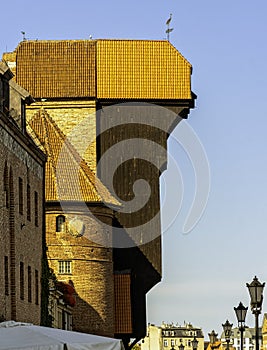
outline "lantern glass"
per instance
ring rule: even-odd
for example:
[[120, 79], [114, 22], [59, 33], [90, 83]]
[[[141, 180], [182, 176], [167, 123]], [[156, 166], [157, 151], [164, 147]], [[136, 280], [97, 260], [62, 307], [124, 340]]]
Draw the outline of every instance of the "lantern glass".
[[210, 339], [210, 343], [213, 344], [216, 342], [218, 334], [214, 332], [216, 331], [212, 330], [212, 332], [208, 334]]
[[226, 336], [224, 337], [229, 339], [230, 337], [233, 324], [229, 324], [231, 323], [227, 320], [226, 320], [225, 324], [222, 324], [224, 331], [225, 335]]
[[240, 302], [238, 306], [234, 308], [238, 322], [241, 323], [245, 323], [246, 314], [248, 309], [248, 307], [246, 307]]
[[263, 298], [263, 291], [265, 284], [266, 283], [261, 284], [257, 278], [256, 275], [253, 280], [249, 285], [247, 282], [247, 285], [249, 292], [251, 300], [251, 307], [253, 308], [257, 307], [261, 307]]

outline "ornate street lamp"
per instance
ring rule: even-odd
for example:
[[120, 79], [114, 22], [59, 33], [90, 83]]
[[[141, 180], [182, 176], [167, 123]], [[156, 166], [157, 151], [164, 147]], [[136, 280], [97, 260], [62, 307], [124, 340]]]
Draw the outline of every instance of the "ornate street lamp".
[[222, 325], [224, 331], [226, 343], [227, 343], [226, 349], [229, 350], [229, 347], [231, 332], [233, 324], [230, 324], [230, 323], [227, 319], [226, 322], [223, 324]]
[[262, 305], [263, 299], [263, 288], [264, 290], [265, 283], [260, 283], [256, 276], [255, 276], [253, 280], [250, 284], [248, 282], [246, 285], [248, 288], [251, 300], [251, 304], [250, 302], [252, 312], [255, 316], [255, 334], [256, 350], [259, 350], [259, 326], [258, 321], [259, 315], [261, 312]]
[[243, 333], [245, 329], [245, 321], [246, 315], [248, 308], [249, 307], [246, 307], [240, 302], [238, 306], [239, 307], [234, 307], [234, 308], [238, 322], [238, 326], [241, 336], [241, 340], [240, 338], [241, 344], [241, 350], [243, 350]]
[[185, 347], [182, 343], [178, 346], [179, 350], [184, 350]]
[[211, 349], [214, 349], [215, 347], [215, 343], [217, 340], [217, 338], [218, 334], [216, 333], [215, 332], [213, 329], [211, 333], [208, 333], [208, 335], [210, 339]]
[[193, 350], [197, 350], [198, 344], [198, 339], [197, 341], [196, 337], [194, 337], [191, 343], [192, 345]]

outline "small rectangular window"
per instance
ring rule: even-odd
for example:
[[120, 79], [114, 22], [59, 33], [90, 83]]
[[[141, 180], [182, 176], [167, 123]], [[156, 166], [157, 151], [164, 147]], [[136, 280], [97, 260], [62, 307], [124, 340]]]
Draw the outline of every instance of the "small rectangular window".
[[60, 215], [56, 217], [56, 232], [64, 232], [65, 230], [65, 217], [64, 215]]
[[168, 347], [168, 340], [166, 339], [164, 339], [164, 347]]
[[23, 300], [24, 300], [24, 263], [22, 262], [20, 262], [20, 299]]
[[28, 302], [32, 302], [32, 279], [31, 270], [31, 266], [28, 266]]
[[38, 211], [38, 194], [35, 190], [34, 195], [34, 209], [35, 221], [35, 225], [37, 228], [39, 224]]
[[5, 283], [5, 295], [9, 295], [9, 277], [8, 260], [8, 256], [5, 256], [4, 259], [4, 267]]
[[31, 189], [29, 184], [27, 184], [27, 220], [30, 221], [31, 221]]
[[71, 261], [59, 261], [59, 273], [62, 274], [71, 274], [72, 272], [71, 265]]
[[38, 305], [39, 303], [39, 277], [38, 270], [35, 270], [35, 304]]
[[23, 214], [23, 182], [22, 178], [19, 177], [19, 213], [22, 214]]

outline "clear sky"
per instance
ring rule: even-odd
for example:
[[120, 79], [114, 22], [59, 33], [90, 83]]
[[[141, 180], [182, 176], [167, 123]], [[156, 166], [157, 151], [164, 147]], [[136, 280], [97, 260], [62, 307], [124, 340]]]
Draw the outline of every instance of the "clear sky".
[[[206, 339], [208, 332], [214, 329], [220, 334], [222, 330], [221, 325], [227, 318], [236, 325], [233, 309], [241, 301], [248, 306], [249, 300], [246, 284], [257, 275], [261, 281], [267, 281], [267, 151], [267, 113], [264, 106], [267, 95], [267, 46], [266, 42], [267, 24], [267, 2], [263, 0], [248, 1], [234, 0], [215, 1], [211, 0], [193, 1], [169, 0], [115, 0], [81, 1], [58, 0], [41, 2], [26, 0], [14, 0], [1, 2], [0, 41], [0, 53], [13, 50], [22, 38], [21, 30], [28, 39], [87, 39], [91, 35], [95, 38], [166, 39], [165, 23], [170, 13], [174, 15], [170, 26], [174, 28], [169, 41], [193, 64], [192, 89], [197, 95], [196, 108], [191, 111], [188, 121], [202, 143], [208, 158], [211, 177], [209, 198], [204, 214], [194, 229], [187, 234], [183, 234], [183, 226], [194, 195], [194, 170], [190, 161], [176, 144], [170, 142], [169, 153], [178, 162], [184, 186], [184, 196], [181, 210], [175, 221], [163, 236], [163, 281], [148, 293], [148, 322], [159, 324], [163, 321], [182, 324], [186, 321], [203, 328]], [[170, 169], [164, 176], [167, 188], [174, 189], [179, 183], [177, 174]], [[163, 220], [170, 208], [176, 207], [181, 199], [168, 195], [163, 206]], [[253, 327], [254, 321], [249, 311], [246, 324]], [[267, 305], [265, 301], [262, 310], [267, 312]], [[179, 133], [179, 125], [173, 134]]]

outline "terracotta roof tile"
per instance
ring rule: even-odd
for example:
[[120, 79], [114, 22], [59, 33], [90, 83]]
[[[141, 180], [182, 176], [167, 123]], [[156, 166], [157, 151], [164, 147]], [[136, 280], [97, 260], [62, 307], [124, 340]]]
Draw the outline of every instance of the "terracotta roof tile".
[[131, 40], [97, 40], [97, 98], [140, 99], [192, 99], [190, 82], [191, 76], [191, 66], [179, 52], [167, 41]]
[[191, 64], [167, 41], [137, 40], [65, 40], [61, 41], [22, 41], [16, 49], [16, 70], [17, 82], [32, 94], [33, 98], [78, 98], [91, 97], [101, 99], [142, 99], [167, 100], [192, 99], [191, 86]]
[[46, 178], [45, 191], [46, 201], [74, 201], [95, 202], [108, 203], [117, 206], [121, 205], [109, 192], [89, 167], [86, 162], [82, 159], [63, 133], [49, 115], [46, 110], [42, 109], [37, 111], [33, 117], [29, 122], [27, 130], [35, 142], [44, 152], [47, 156], [46, 171]]
[[17, 51], [17, 82], [27, 90], [28, 89], [34, 97], [38, 98], [73, 97], [78, 97], [82, 96], [95, 97], [95, 43], [88, 40], [72, 40], [70, 41], [25, 41], [21, 42], [16, 51]]

